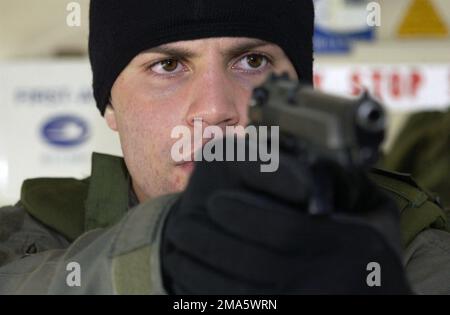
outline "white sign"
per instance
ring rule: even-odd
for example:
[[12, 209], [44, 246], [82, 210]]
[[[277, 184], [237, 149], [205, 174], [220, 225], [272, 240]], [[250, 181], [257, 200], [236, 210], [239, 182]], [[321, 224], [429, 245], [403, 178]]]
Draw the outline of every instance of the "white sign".
[[402, 111], [406, 111], [410, 112], [424, 110], [441, 109], [445, 109], [450, 106], [450, 64], [425, 64], [409, 65], [405, 64], [395, 65], [384, 65], [317, 65], [315, 69], [315, 87], [322, 90], [344, 95], [359, 95], [363, 89], [366, 89], [383, 102], [389, 110], [397, 112]]
[[83, 60], [67, 62], [17, 62], [0, 65], [0, 101], [1, 105], [0, 124], [0, 205], [18, 202], [21, 185], [24, 179], [36, 177], [85, 177], [90, 174], [91, 154], [95, 151], [117, 154], [121, 153], [117, 135], [108, 129], [103, 119], [96, 108], [92, 95], [91, 83], [92, 77], [88, 62]]

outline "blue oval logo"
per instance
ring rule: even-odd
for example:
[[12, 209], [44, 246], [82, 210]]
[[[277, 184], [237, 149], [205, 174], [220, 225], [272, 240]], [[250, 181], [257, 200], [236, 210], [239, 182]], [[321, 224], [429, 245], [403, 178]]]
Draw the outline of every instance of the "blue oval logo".
[[89, 136], [89, 130], [88, 125], [85, 120], [79, 117], [71, 115], [63, 115], [61, 116], [57, 116], [50, 119], [43, 125], [41, 132], [44, 139], [50, 144], [56, 146], [63, 147], [67, 147], [76, 146], [81, 144], [88, 140]]

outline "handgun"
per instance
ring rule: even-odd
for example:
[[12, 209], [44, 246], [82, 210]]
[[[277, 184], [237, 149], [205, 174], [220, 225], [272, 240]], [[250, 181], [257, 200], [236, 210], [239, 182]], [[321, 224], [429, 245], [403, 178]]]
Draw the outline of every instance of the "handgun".
[[[272, 74], [264, 83], [253, 90], [249, 112], [249, 117], [252, 124], [263, 126], [278, 126], [280, 133], [280, 145], [285, 150], [301, 155], [303, 159], [307, 158], [308, 163], [314, 164], [318, 161], [332, 161], [345, 168], [357, 168], [366, 170], [375, 164], [379, 157], [381, 144], [385, 137], [386, 121], [386, 115], [383, 106], [367, 92], [358, 97], [344, 97], [322, 92], [314, 89], [295, 80], [290, 80], [286, 74], [280, 76]], [[323, 214], [328, 213], [332, 210], [331, 204], [332, 192], [328, 191], [330, 179], [317, 167], [312, 175], [314, 182], [314, 192], [309, 211], [313, 214]]]

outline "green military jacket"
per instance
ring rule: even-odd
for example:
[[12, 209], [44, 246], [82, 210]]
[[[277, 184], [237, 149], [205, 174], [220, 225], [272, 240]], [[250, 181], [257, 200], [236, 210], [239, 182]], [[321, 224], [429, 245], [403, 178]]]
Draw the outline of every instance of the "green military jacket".
[[[159, 255], [159, 247], [164, 219], [178, 195], [169, 195], [138, 205], [132, 192], [128, 173], [122, 158], [93, 153], [91, 176], [85, 180], [45, 178], [28, 180], [23, 183], [20, 201], [14, 206], [0, 208], [0, 294], [166, 294], [162, 282]], [[446, 214], [432, 199], [413, 182], [399, 174], [376, 171], [371, 174], [373, 180], [395, 199], [401, 210], [401, 225], [405, 268], [412, 287], [417, 293], [432, 294], [450, 294], [450, 236]], [[73, 281], [73, 273], [78, 269], [79, 281]], [[75, 262], [79, 268], [73, 268]]]
[[419, 112], [412, 115], [408, 120], [396, 138], [391, 148], [382, 161], [383, 168], [412, 174], [424, 187], [439, 194], [445, 207], [450, 207], [450, 107], [445, 111], [433, 111]]

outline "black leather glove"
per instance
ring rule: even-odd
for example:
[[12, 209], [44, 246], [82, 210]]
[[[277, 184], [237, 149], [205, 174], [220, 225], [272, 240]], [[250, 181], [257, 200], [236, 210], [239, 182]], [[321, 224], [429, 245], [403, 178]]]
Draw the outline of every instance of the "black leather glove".
[[[381, 193], [362, 173], [345, 171], [333, 163], [323, 163], [320, 168], [328, 173], [335, 195], [332, 199], [335, 211], [328, 215], [310, 215], [307, 211], [312, 189], [311, 169], [308, 165], [292, 155], [280, 154], [280, 167], [275, 173], [260, 173], [260, 162], [199, 162], [184, 193], [170, 211], [164, 228], [161, 249], [162, 266], [165, 286], [170, 293], [179, 294], [295, 294], [310, 293], [314, 294], [343, 293], [360, 294], [383, 293], [409, 293], [400, 257], [398, 213], [392, 201]], [[381, 267], [381, 286], [369, 287], [366, 280], [371, 271], [366, 269], [369, 262], [377, 262]]]

